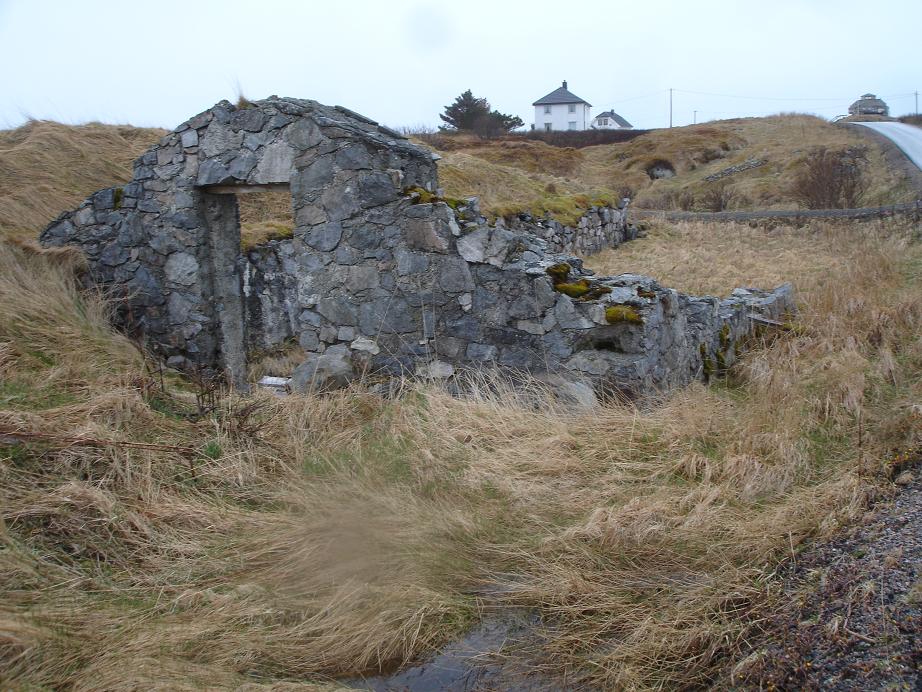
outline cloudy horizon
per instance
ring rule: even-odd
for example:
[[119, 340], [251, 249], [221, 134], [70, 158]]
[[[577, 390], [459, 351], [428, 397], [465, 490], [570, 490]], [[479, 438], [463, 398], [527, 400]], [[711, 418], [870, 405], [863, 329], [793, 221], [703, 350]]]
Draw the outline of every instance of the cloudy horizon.
[[0, 0], [0, 59], [6, 67], [0, 108], [0, 127], [15, 127], [30, 118], [76, 123], [95, 121], [170, 128], [222, 99], [234, 100], [239, 92], [254, 100], [275, 94], [341, 104], [391, 126], [439, 126], [439, 112], [466, 88], [487, 99], [495, 109], [521, 117], [528, 128], [534, 119], [531, 103], [567, 80], [571, 91], [593, 105], [592, 114], [613, 109], [639, 128], [665, 127], [669, 122], [669, 89], [673, 88], [673, 124], [795, 111], [833, 118], [863, 93], [872, 92], [887, 100], [894, 115], [913, 113], [920, 80], [914, 42], [922, 17], [922, 3], [884, 0], [871, 8], [854, 0], [781, 0], [773, 4], [716, 0], [688, 3], [654, 0], [641, 7], [627, 2], [572, 2], [558, 8], [477, 0], [460, 6], [409, 1], [382, 4], [363, 0], [344, 5], [264, 0], [257, 9], [243, 1], [185, 3], [165, 0], [123, 10], [97, 0], [84, 2]]

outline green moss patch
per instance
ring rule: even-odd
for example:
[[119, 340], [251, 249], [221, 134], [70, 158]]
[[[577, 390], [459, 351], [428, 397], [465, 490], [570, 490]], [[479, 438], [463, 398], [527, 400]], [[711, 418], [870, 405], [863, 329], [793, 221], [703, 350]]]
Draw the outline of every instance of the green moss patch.
[[556, 283], [554, 287], [557, 291], [565, 294], [572, 298], [580, 298], [589, 292], [590, 288], [590, 283], [585, 278], [574, 282], [569, 283], [565, 282]]
[[547, 268], [546, 272], [551, 278], [555, 290], [568, 296], [583, 301], [594, 300], [612, 292], [612, 288], [594, 283], [584, 278], [571, 282], [567, 282], [571, 269], [569, 263], [561, 262]]
[[551, 266], [546, 269], [546, 273], [551, 277], [552, 283], [556, 284], [565, 282], [569, 275], [571, 268], [569, 264], [562, 262], [563, 263], [558, 263]]
[[631, 306], [620, 304], [622, 305], [613, 305], [606, 308], [605, 313], [606, 321], [610, 324], [624, 323], [643, 324], [643, 319], [638, 310]]
[[440, 202], [444, 203], [454, 210], [465, 204], [465, 200], [448, 197], [442, 197], [419, 186], [409, 186], [403, 190], [403, 196], [412, 197], [412, 204], [426, 204]]

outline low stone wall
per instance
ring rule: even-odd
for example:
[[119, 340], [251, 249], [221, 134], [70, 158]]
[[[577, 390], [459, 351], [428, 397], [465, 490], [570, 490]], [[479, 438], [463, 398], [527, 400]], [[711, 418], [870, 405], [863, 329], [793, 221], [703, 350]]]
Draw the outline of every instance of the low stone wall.
[[768, 160], [760, 159], [748, 159], [742, 163], [728, 167], [705, 177], [704, 180], [708, 182], [715, 182], [740, 172], [760, 167], [766, 164]]
[[628, 240], [636, 238], [637, 230], [628, 223], [628, 201], [624, 200], [620, 208], [604, 207], [593, 207], [580, 217], [575, 226], [567, 226], [551, 218], [538, 219], [528, 214], [521, 214], [513, 218], [508, 225], [513, 230], [530, 233], [547, 241], [549, 251], [584, 256], [595, 254], [604, 249], [614, 247]]
[[789, 210], [734, 211], [716, 212], [667, 211], [649, 210], [635, 210], [631, 213], [637, 218], [676, 221], [727, 222], [734, 223], [756, 221], [785, 221], [791, 223], [803, 223], [810, 219], [836, 219], [856, 221], [869, 221], [896, 216], [918, 219], [922, 218], [922, 201], [884, 206], [853, 209]]
[[[731, 364], [753, 325], [752, 315], [776, 321], [793, 308], [790, 286], [767, 292], [742, 289], [726, 300], [683, 295], [643, 276], [594, 277], [575, 254], [588, 254], [633, 238], [625, 209], [593, 208], [573, 227], [524, 215], [497, 225], [486, 224], [474, 201], [440, 200], [433, 155], [348, 109], [274, 97], [240, 110], [225, 101], [177, 128], [137, 161], [131, 184], [98, 192], [78, 209], [61, 216], [41, 236], [46, 245], [75, 244], [85, 251], [93, 278], [124, 296], [126, 319], [170, 365], [190, 370], [223, 370], [238, 387], [246, 386], [246, 354], [295, 339], [309, 355], [293, 379], [298, 387], [339, 385], [360, 373], [450, 375], [458, 369], [492, 365], [589, 381], [598, 388], [644, 395], [712, 376]], [[286, 187], [291, 192], [295, 223], [293, 236], [241, 252], [236, 194]]]

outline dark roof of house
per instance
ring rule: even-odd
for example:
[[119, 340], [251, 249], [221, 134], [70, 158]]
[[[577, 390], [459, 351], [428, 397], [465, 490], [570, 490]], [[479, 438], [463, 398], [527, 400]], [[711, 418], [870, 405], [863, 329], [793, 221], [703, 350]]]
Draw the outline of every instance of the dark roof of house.
[[612, 110], [608, 111], [605, 111], [594, 116], [594, 119], [604, 117], [612, 118], [619, 126], [623, 127], [632, 128], [633, 126], [621, 116]]
[[563, 81], [562, 86], [543, 97], [532, 104], [533, 106], [544, 105], [582, 103], [591, 106], [588, 102], [576, 96], [567, 89], [567, 82]]
[[862, 114], [862, 112], [889, 112], [889, 108], [883, 100], [878, 98], [873, 94], [864, 94], [861, 98], [853, 103], [849, 108], [849, 112], [853, 114]]

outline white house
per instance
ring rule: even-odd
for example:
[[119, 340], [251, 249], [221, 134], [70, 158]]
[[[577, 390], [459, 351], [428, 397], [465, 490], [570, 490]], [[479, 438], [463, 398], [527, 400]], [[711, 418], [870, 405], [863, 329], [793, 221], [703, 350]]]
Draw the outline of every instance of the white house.
[[633, 126], [621, 116], [616, 113], [612, 110], [597, 114], [592, 120], [590, 127], [593, 129], [632, 129]]
[[574, 130], [587, 130], [590, 126], [590, 114], [591, 104], [569, 92], [567, 88], [567, 82], [563, 81], [562, 86], [533, 103], [535, 110], [535, 129], [549, 131]]

